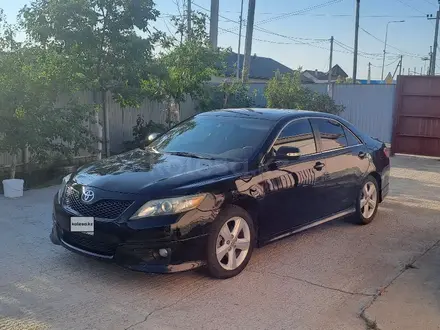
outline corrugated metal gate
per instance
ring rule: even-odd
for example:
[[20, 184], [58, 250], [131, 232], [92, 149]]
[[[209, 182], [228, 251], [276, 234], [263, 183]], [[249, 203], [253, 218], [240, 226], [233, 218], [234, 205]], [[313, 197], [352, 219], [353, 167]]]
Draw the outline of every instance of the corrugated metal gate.
[[440, 77], [428, 76], [399, 76], [397, 84], [396, 106], [394, 112], [393, 126], [392, 153], [398, 153], [431, 156], [440, 156]]

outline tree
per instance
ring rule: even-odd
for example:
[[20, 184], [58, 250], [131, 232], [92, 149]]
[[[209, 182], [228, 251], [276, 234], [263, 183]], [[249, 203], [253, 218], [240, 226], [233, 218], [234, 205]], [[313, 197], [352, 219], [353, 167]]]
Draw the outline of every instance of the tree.
[[221, 84], [206, 84], [205, 87], [203, 96], [198, 99], [198, 110], [202, 112], [225, 108], [250, 108], [254, 103], [249, 91], [249, 86], [241, 82], [234, 79], [225, 79]]
[[268, 107], [290, 109], [307, 110], [325, 112], [335, 114], [341, 113], [345, 108], [341, 105], [336, 105], [333, 99], [326, 94], [320, 94], [302, 86], [301, 81], [301, 68], [291, 74], [281, 74], [277, 73], [268, 83], [265, 92]]
[[168, 115], [167, 122], [170, 127], [173, 121], [171, 117], [172, 108], [176, 108], [177, 113], [180, 109], [180, 103], [184, 101], [189, 95], [194, 99], [199, 99], [203, 94], [205, 84], [211, 80], [212, 76], [219, 75], [221, 71], [221, 65], [225, 52], [211, 47], [206, 29], [206, 15], [199, 12], [193, 12], [191, 38], [188, 38], [184, 41], [182, 40], [185, 29], [184, 19], [174, 16], [173, 21], [176, 28], [176, 34], [181, 35], [181, 41], [173, 36], [164, 39], [162, 44], [163, 50], [156, 59], [156, 67], [163, 69], [160, 75], [143, 80], [143, 88], [152, 99], [167, 103]]
[[[70, 59], [73, 66], [77, 73], [77, 78], [81, 79], [84, 89], [91, 89], [100, 92], [101, 96], [100, 102], [104, 115], [104, 125], [105, 137], [109, 136], [108, 119], [105, 98], [106, 93], [110, 91], [115, 99], [123, 106], [128, 104], [135, 105], [143, 98], [140, 82], [151, 74], [152, 69], [149, 65], [154, 47], [154, 43], [163, 35], [156, 31], [151, 31], [150, 22], [155, 20], [160, 13], [154, 8], [154, 0], [34, 0], [29, 6], [25, 6], [21, 11], [21, 22], [31, 40], [42, 48], [53, 47]], [[105, 141], [106, 155], [110, 154], [109, 143]]]
[[[69, 59], [50, 48], [44, 49], [37, 47], [18, 43], [13, 39], [14, 33], [12, 27], [4, 25], [1, 30], [0, 46], [0, 150], [12, 154], [13, 161], [11, 165], [10, 177], [15, 178], [16, 156], [19, 151], [28, 148], [37, 161], [44, 162], [58, 153], [66, 157], [76, 153], [81, 149], [89, 149], [93, 138], [86, 124], [95, 109], [89, 106], [80, 105], [74, 94], [75, 90], [71, 72], [71, 63]], [[60, 96], [64, 97], [64, 102], [60, 102]]]

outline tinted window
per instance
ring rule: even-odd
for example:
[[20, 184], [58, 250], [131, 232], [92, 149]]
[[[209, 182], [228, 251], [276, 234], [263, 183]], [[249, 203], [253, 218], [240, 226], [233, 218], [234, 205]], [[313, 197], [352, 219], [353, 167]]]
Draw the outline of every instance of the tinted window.
[[181, 123], [161, 136], [148, 146], [161, 153], [177, 153], [181, 152], [190, 153], [202, 156], [235, 160], [248, 160], [259, 149], [266, 138], [273, 125], [271, 121], [249, 118], [226, 117], [201, 115]]
[[332, 120], [320, 119], [313, 119], [312, 121], [318, 129], [320, 133], [322, 144], [322, 151], [337, 149], [347, 147], [347, 140], [345, 136], [343, 127], [337, 122]]
[[293, 122], [283, 129], [274, 145], [274, 149], [277, 150], [282, 146], [296, 147], [300, 149], [301, 155], [307, 155], [312, 154], [317, 152], [316, 146], [312, 129], [309, 120], [299, 120]]
[[344, 127], [344, 131], [347, 139], [348, 145], [351, 146], [357, 145], [361, 143], [359, 140], [351, 131]]

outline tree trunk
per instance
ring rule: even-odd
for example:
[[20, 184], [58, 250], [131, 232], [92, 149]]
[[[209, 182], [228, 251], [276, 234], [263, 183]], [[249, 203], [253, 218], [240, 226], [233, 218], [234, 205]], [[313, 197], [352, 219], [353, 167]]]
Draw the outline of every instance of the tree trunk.
[[10, 179], [15, 179], [16, 171], [16, 165], [17, 159], [16, 152], [12, 153], [14, 154], [11, 154], [12, 159], [10, 169]]
[[104, 149], [106, 157], [110, 157], [110, 140], [109, 123], [109, 119], [108, 110], [106, 102], [106, 91], [102, 90], [101, 93], [102, 93], [101, 98], [101, 103], [103, 111], [104, 130], [103, 134], [104, 136]]
[[[97, 161], [102, 159], [103, 141], [103, 129], [101, 124], [100, 123], [99, 113], [97, 111], [94, 116], [94, 121], [95, 121], [93, 130], [95, 135], [97, 139], [96, 149], [95, 153]], [[99, 92], [93, 91], [93, 101], [95, 104], [100, 103], [98, 93]]]
[[28, 173], [29, 171], [29, 147], [26, 145], [22, 147], [22, 151], [23, 169], [24, 173]]

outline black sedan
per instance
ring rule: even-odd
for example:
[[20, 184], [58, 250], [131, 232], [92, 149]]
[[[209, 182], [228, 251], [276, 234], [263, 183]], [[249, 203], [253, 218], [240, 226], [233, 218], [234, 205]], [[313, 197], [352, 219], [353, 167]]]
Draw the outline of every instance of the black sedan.
[[199, 114], [181, 123], [162, 135], [149, 137], [150, 143], [144, 148], [138, 149], [84, 166], [65, 178], [54, 200], [52, 242], [77, 253], [111, 261], [134, 270], [149, 272], [176, 272], [205, 266], [213, 277], [226, 278], [239, 274], [248, 264], [253, 248], [335, 219], [350, 217], [360, 224], [368, 224], [374, 219], [379, 205], [388, 194], [390, 163], [388, 151], [384, 143], [365, 134], [340, 117], [318, 112], [272, 109], [226, 109]]

